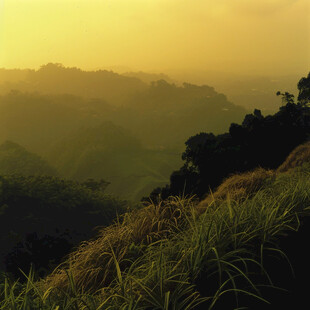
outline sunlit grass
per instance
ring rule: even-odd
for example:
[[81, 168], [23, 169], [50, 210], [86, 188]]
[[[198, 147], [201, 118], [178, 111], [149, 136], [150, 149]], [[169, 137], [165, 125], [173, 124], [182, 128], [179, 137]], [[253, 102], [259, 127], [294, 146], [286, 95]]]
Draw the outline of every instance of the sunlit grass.
[[[220, 301], [233, 294], [236, 308], [245, 306], [239, 303], [240, 296], [245, 295], [262, 302], [268, 302], [261, 293], [261, 286], [275, 287], [264, 263], [266, 255], [272, 253], [289, 262], [285, 254], [278, 246], [278, 239], [288, 231], [298, 231], [303, 216], [308, 216], [310, 212], [310, 191], [309, 166], [304, 166], [288, 172], [276, 175], [260, 170], [260, 176], [249, 175], [251, 181], [247, 181], [240, 176], [235, 184], [250, 185], [252, 189], [251, 195], [243, 196], [229, 195], [229, 191], [225, 191], [226, 199], [221, 195], [211, 195], [198, 209], [195, 197], [173, 197], [158, 204], [151, 204], [141, 209], [126, 214], [113, 225], [103, 229], [97, 239], [85, 242], [72, 254], [68, 260], [44, 280], [34, 281], [33, 270], [28, 276], [28, 281], [23, 285], [6, 277], [1, 283], [0, 294], [0, 309], [167, 309], [192, 309], [202, 307], [201, 309], [214, 309]], [[258, 178], [261, 189], [253, 185]], [[262, 175], [267, 176], [266, 181], [262, 182]]]

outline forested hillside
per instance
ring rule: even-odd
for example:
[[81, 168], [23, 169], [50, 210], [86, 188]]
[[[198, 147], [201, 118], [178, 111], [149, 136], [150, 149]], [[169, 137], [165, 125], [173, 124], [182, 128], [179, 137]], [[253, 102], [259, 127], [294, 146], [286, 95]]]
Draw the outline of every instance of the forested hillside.
[[[226, 96], [218, 93], [212, 87], [204, 85], [200, 86], [186, 83], [181, 86], [162, 80], [145, 83], [137, 78], [127, 77], [109, 71], [85, 71], [75, 68], [66, 68], [58, 64], [48, 64], [37, 70], [28, 70], [24, 72], [17, 70], [8, 70], [8, 82], [0, 81], [1, 92], [0, 101], [0, 143], [9, 140], [26, 147], [27, 151], [36, 153], [56, 168], [62, 177], [83, 180], [90, 178], [99, 179], [103, 178], [110, 183], [107, 192], [129, 199], [138, 200], [147, 195], [156, 187], [163, 187], [169, 180], [169, 175], [181, 166], [180, 155], [184, 147], [184, 141], [190, 136], [200, 131], [225, 132], [231, 122], [240, 122], [246, 113], [246, 109], [235, 105], [227, 100]], [[3, 80], [7, 71], [1, 70]]]
[[7, 141], [0, 145], [0, 175], [11, 175], [16, 174], [25, 176], [38, 175], [44, 175], [57, 176], [57, 172], [55, 168], [51, 166], [44, 160], [37, 155], [29, 152], [21, 146], [11, 141]]
[[[4, 81], [0, 86], [0, 93], [4, 94], [8, 92], [12, 89], [16, 89], [25, 92], [39, 92], [45, 94], [69, 94], [91, 98], [100, 98], [108, 101], [114, 104], [120, 105], [128, 96], [132, 95], [136, 92], [144, 89], [148, 86], [137, 78], [131, 77], [126, 77], [107, 70], [89, 71], [84, 71], [78, 68], [66, 68], [60, 64], [51, 63], [41, 66], [40, 70], [26, 70], [22, 72], [15, 70], [2, 70], [0, 77], [3, 76], [9, 76], [8, 81], [2, 77], [0, 80]], [[13, 78], [16, 73], [16, 79]]]
[[123, 128], [115, 125], [109, 121], [97, 126], [87, 127], [78, 129], [57, 142], [50, 149], [46, 156], [47, 160], [55, 166], [62, 176], [72, 179], [82, 181], [88, 178], [92, 178], [96, 180], [103, 178], [109, 181], [109, 185], [106, 191], [119, 197], [125, 198], [137, 201], [142, 197], [149, 194], [155, 186], [164, 186], [169, 178], [170, 172], [182, 165], [178, 150], [160, 149], [148, 149], [142, 145], [140, 141]]

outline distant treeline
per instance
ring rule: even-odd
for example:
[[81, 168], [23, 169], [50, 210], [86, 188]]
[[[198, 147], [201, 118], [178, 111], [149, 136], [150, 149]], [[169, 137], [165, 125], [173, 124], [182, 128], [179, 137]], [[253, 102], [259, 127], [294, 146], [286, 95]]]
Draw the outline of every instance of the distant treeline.
[[0, 93], [4, 94], [13, 89], [19, 90], [23, 92], [39, 92], [45, 94], [72, 94], [76, 96], [81, 96], [89, 98], [99, 98], [104, 99], [114, 104], [121, 104], [128, 96], [133, 94], [138, 91], [141, 91], [147, 88], [146, 84], [137, 78], [131, 77], [126, 77], [113, 72], [105, 70], [91, 71], [86, 71], [76, 68], [66, 68], [60, 64], [50, 63], [42, 66], [39, 70], [10, 70], [0, 69]]

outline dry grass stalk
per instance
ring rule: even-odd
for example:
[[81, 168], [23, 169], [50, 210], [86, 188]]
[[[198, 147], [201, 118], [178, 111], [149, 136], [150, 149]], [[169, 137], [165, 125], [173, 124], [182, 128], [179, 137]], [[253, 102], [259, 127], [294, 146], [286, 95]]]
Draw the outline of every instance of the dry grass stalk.
[[[128, 255], [128, 250], [132, 244], [139, 246], [147, 245], [158, 240], [166, 238], [171, 231], [182, 229], [182, 225], [186, 216], [188, 211], [193, 209], [194, 201], [190, 199], [185, 199], [174, 197], [155, 205], [151, 204], [142, 209], [133, 211], [125, 214], [121, 223], [117, 223], [101, 230], [100, 235], [94, 240], [86, 241], [80, 245], [78, 249], [71, 254], [69, 259], [42, 282], [44, 287], [57, 287], [61, 289], [67, 288], [69, 284], [66, 269], [70, 268], [70, 270], [75, 280], [77, 287], [89, 288], [104, 287], [108, 285], [115, 276], [116, 272], [114, 254], [121, 268], [125, 268], [128, 263], [128, 259], [133, 258]], [[267, 178], [275, 178], [277, 173], [285, 172], [310, 160], [310, 142], [309, 142], [298, 147], [288, 156], [286, 160], [276, 171], [259, 168], [252, 171], [233, 175], [229, 177], [219, 186], [215, 192], [210, 194], [207, 198], [196, 205], [197, 213], [201, 213], [214, 202], [229, 199], [240, 201], [250, 196], [259, 190], [263, 185]]]
[[263, 185], [266, 179], [271, 177], [275, 177], [275, 174], [273, 170], [267, 170], [262, 168], [258, 168], [252, 171], [239, 174], [235, 174], [229, 177], [219, 186], [215, 192], [208, 195], [204, 200], [199, 203], [197, 207], [200, 213], [202, 212], [213, 202], [217, 200], [225, 200], [228, 198], [234, 200], [240, 200], [244, 199], [254, 193], [258, 191]]
[[117, 223], [101, 230], [99, 236], [94, 240], [86, 241], [81, 244], [77, 250], [73, 252], [64, 264], [58, 268], [40, 284], [44, 287], [56, 287], [61, 289], [65, 289], [69, 286], [66, 270], [70, 269], [77, 287], [82, 287], [88, 289], [107, 286], [115, 277], [116, 272], [115, 263], [113, 256], [113, 252], [120, 266], [124, 268], [129, 264], [128, 248], [133, 244], [140, 246], [149, 244], [158, 240], [163, 239], [168, 236], [169, 232], [180, 229], [185, 216], [186, 210], [190, 209], [188, 205], [192, 203], [191, 199], [172, 198], [157, 205], [151, 204], [142, 209], [125, 214], [122, 223]]
[[282, 173], [299, 166], [302, 166], [305, 162], [309, 162], [310, 160], [310, 142], [307, 142], [295, 148], [289, 155], [284, 162], [280, 165], [276, 171], [278, 173]]

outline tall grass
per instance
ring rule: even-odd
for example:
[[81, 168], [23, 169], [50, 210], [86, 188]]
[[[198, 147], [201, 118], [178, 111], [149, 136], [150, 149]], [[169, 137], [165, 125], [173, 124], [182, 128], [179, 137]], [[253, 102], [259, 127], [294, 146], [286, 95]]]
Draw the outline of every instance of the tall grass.
[[[208, 198], [208, 203], [204, 202], [203, 212], [193, 197], [173, 197], [157, 205], [151, 204], [140, 210], [129, 213], [113, 225], [102, 230], [97, 239], [85, 242], [74, 252], [68, 260], [48, 277], [39, 281], [34, 281], [32, 272], [28, 277], [28, 282], [24, 285], [4, 279], [0, 289], [0, 309], [166, 309], [215, 309], [220, 307], [226, 299], [233, 302], [227, 310], [244, 306], [242, 296], [268, 304], [261, 292], [261, 286], [275, 287], [264, 258], [271, 253], [288, 260], [285, 254], [278, 246], [279, 240], [289, 231], [297, 231], [303, 218], [310, 214], [310, 170], [308, 165], [275, 176], [268, 172], [263, 174], [271, 177], [262, 182], [259, 175], [261, 189], [255, 188], [250, 195], [231, 196], [226, 191], [226, 200], [221, 194], [218, 198], [214, 195]], [[242, 179], [243, 186], [248, 183]]]

